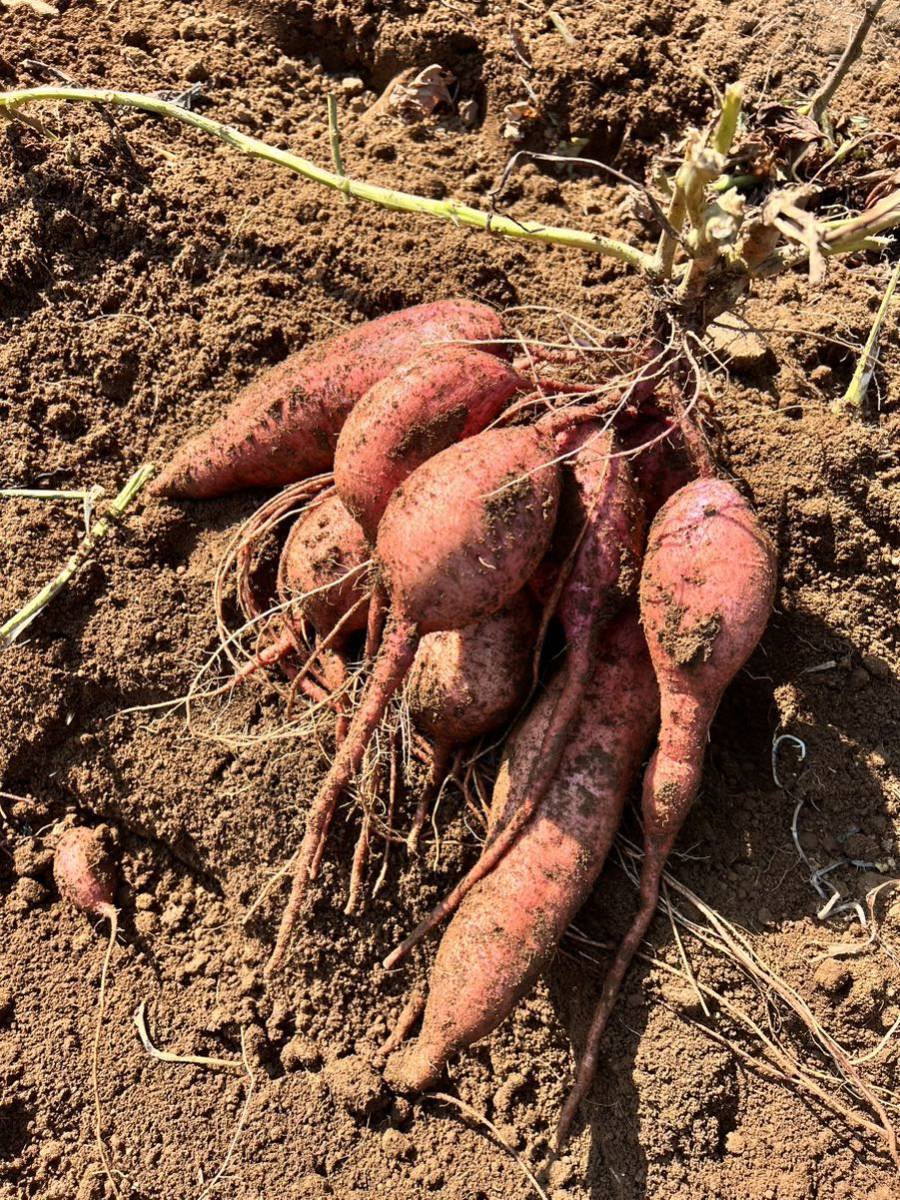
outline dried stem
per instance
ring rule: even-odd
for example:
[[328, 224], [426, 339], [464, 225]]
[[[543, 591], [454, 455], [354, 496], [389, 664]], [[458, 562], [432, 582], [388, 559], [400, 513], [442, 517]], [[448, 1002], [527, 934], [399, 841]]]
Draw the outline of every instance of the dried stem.
[[327, 112], [329, 133], [333, 163], [336, 173], [341, 176], [345, 176], [341, 147], [341, 136], [338, 121], [338, 110], [336, 97], [330, 93], [327, 97]]
[[242, 1061], [197, 1055], [180, 1055], [158, 1049], [152, 1042], [147, 1031], [145, 1015], [146, 1001], [141, 1001], [134, 1015], [134, 1023], [137, 1029], [142, 1045], [149, 1055], [159, 1061], [172, 1064], [184, 1064], [226, 1069], [241, 1072], [245, 1069]]
[[826, 112], [827, 107], [849, 70], [859, 57], [865, 40], [876, 17], [885, 0], [868, 0], [861, 19], [840, 59], [830, 74], [809, 102], [809, 114], [817, 124], [821, 124]]

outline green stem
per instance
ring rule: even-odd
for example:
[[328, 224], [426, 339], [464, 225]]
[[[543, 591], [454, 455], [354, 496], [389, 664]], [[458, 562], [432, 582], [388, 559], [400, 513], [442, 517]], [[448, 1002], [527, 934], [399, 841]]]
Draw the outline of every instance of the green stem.
[[107, 511], [93, 526], [57, 576], [40, 591], [21, 609], [0, 627], [0, 645], [12, 643], [66, 585], [79, 569], [91, 556], [99, 544], [107, 535], [113, 522], [119, 519], [133, 502], [155, 471], [155, 466], [143, 465], [131, 476], [117, 496], [111, 502]]
[[333, 163], [336, 171], [341, 177], [345, 175], [341, 149], [341, 138], [338, 121], [338, 110], [336, 97], [330, 93], [327, 97], [327, 110], [328, 124]]
[[521, 221], [466, 205], [453, 199], [439, 200], [384, 187], [338, 174], [290, 152], [273, 146], [212, 119], [151, 95], [114, 90], [48, 86], [0, 93], [0, 115], [13, 116], [18, 108], [31, 103], [58, 101], [77, 101], [138, 109], [173, 119], [212, 135], [245, 155], [285, 167], [309, 180], [389, 210], [425, 214], [453, 223], [513, 239], [571, 247], [604, 255], [651, 275], [656, 271], [653, 256], [625, 243], [586, 231], [545, 225], [536, 221]]
[[[686, 220], [690, 222], [695, 251], [704, 240], [704, 201], [707, 188], [715, 187], [717, 173], [722, 169], [737, 130], [744, 93], [743, 83], [737, 82], [727, 86], [723, 99], [721, 111], [709, 147], [719, 158], [713, 160], [719, 167], [701, 169], [699, 164], [705, 143], [698, 135], [689, 138], [684, 160], [676, 174], [667, 219], [671, 230], [680, 235]], [[656, 269], [654, 273], [665, 280], [672, 277], [678, 241], [668, 230], [664, 230], [659, 240], [655, 257]], [[681, 286], [686, 286], [687, 275]]]
[[667, 214], [668, 229], [663, 230], [659, 240], [656, 255], [656, 274], [663, 279], [670, 279], [672, 275], [675, 255], [679, 244], [678, 240], [670, 230], [680, 235], [687, 213], [685, 194], [680, 179], [680, 171], [676, 176], [673, 187], [673, 191]]
[[[800, 266], [809, 258], [809, 249], [791, 244], [780, 247], [752, 271], [753, 278], [766, 278]], [[836, 246], [825, 243], [820, 247], [825, 257], [829, 258], [861, 252], [872, 252], [883, 254], [889, 245], [889, 240], [877, 237], [860, 236], [853, 240], [849, 240]], [[746, 263], [740, 264], [746, 269]]]
[[727, 86], [722, 103], [722, 109], [711, 143], [712, 155], [701, 156], [697, 154], [688, 157], [682, 169], [687, 175], [685, 190], [688, 214], [692, 228], [689, 238], [690, 262], [677, 288], [677, 295], [682, 301], [694, 298], [701, 294], [710, 271], [714, 266], [720, 254], [719, 244], [709, 231], [709, 211], [707, 205], [709, 190], [721, 176], [737, 130], [744, 94], [743, 84], [737, 82]]
[[848, 408], [861, 409], [877, 362], [878, 348], [881, 331], [892, 299], [900, 278], [900, 262], [898, 262], [893, 271], [853, 376], [844, 394], [832, 403], [831, 410], [835, 415], [841, 415]]
[[736, 133], [743, 100], [744, 90], [743, 84], [738, 81], [727, 86], [724, 97], [722, 109], [716, 131], [712, 140], [712, 147], [725, 158], [729, 153]]
[[740, 189], [757, 185], [764, 181], [758, 176], [750, 173], [734, 175], [726, 174], [721, 176], [710, 185], [710, 190], [718, 195], [732, 188]]

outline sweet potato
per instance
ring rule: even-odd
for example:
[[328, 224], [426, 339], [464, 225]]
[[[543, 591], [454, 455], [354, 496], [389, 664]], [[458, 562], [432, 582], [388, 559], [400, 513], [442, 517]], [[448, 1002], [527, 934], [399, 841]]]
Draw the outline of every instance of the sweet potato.
[[294, 524], [285, 542], [279, 562], [277, 585], [280, 601], [291, 604], [290, 610], [295, 619], [307, 621], [320, 637], [326, 637], [341, 621], [343, 633], [347, 635], [366, 629], [368, 592], [365, 567], [371, 556], [371, 549], [362, 530], [337, 495], [332, 494], [320, 503], [311, 505]]
[[287, 629], [279, 644], [285, 654], [292, 649], [304, 623], [311, 625], [321, 642], [314, 654], [321, 661], [323, 681], [332, 695], [332, 703], [337, 712], [336, 741], [341, 743], [347, 728], [343, 691], [348, 677], [347, 644], [350, 637], [366, 628], [368, 616], [369, 588], [365, 568], [372, 553], [363, 532], [336, 494], [332, 494], [304, 512], [291, 529], [280, 556], [277, 581], [279, 600], [289, 606], [286, 611]]
[[[592, 889], [611, 845], [626, 798], [655, 727], [658, 710], [658, 692], [636, 613], [632, 609], [612, 625], [557, 771], [534, 816], [500, 863], [467, 894], [444, 934], [432, 972], [422, 1028], [417, 1041], [389, 1058], [386, 1070], [387, 1081], [399, 1090], [420, 1091], [436, 1084], [449, 1056], [494, 1030], [529, 989], [550, 960], [565, 929]], [[530, 782], [565, 682], [559, 675], [510, 739], [494, 789], [490, 823], [493, 830], [508, 826], [528, 799]]]
[[648, 521], [653, 519], [666, 500], [695, 477], [695, 472], [685, 443], [677, 423], [656, 416], [636, 420], [621, 437], [622, 449], [633, 455], [630, 460], [636, 483], [644, 504]]
[[398, 367], [369, 390], [350, 413], [339, 435], [334, 462], [335, 484], [343, 502], [373, 542], [381, 516], [393, 491], [423, 462], [454, 443], [484, 430], [500, 413], [517, 390], [531, 386], [497, 356], [472, 346], [445, 346], [426, 351]]
[[[416, 355], [429, 343], [468, 341], [492, 343], [505, 336], [500, 318], [488, 307], [465, 299], [449, 299], [413, 307], [372, 320], [295, 354], [255, 379], [237, 398], [228, 411], [209, 428], [186, 443], [150, 487], [156, 495], [177, 498], [206, 498], [250, 486], [279, 486], [332, 468], [336, 440], [348, 413], [369, 388], [399, 364]], [[507, 347], [498, 343], [493, 350], [506, 357]]]
[[[332, 705], [339, 712], [338, 737], [343, 726], [339, 693], [346, 679], [346, 647], [348, 639], [366, 626], [369, 595], [366, 567], [372, 555], [364, 534], [333, 491], [311, 503], [296, 520], [287, 537], [279, 557], [276, 585], [282, 608], [283, 631], [257, 651], [235, 678], [244, 679], [262, 668], [281, 663], [302, 645], [309, 626], [320, 640], [313, 653], [321, 659], [327, 688], [332, 692]], [[317, 703], [328, 699], [328, 694], [301, 673], [300, 686]], [[262, 616], [254, 596], [251, 607], [244, 603], [245, 616]]]
[[533, 648], [538, 626], [537, 610], [526, 590], [521, 591], [495, 615], [459, 630], [428, 634], [421, 640], [406, 684], [405, 698], [414, 725], [428, 736], [432, 745], [432, 761], [408, 840], [409, 849], [414, 851], [432, 799], [443, 781], [451, 753], [457, 747], [502, 727], [513, 718], [528, 698]]
[[451, 447], [425, 462], [394, 492], [379, 526], [376, 559], [392, 608], [379, 654], [347, 735], [313, 803], [295, 869], [292, 890], [268, 969], [274, 971], [283, 959], [310, 877], [316, 873], [335, 805], [358, 768], [367, 745], [392, 695], [403, 681], [413, 661], [420, 637], [428, 633], [458, 629], [494, 614], [520, 590], [545, 553], [554, 526], [559, 496], [559, 470], [553, 463], [552, 440], [535, 426], [488, 430]]
[[684, 486], [662, 506], [651, 528], [640, 585], [641, 616], [661, 694], [661, 726], [658, 746], [647, 768], [643, 785], [644, 854], [638, 912], [607, 974], [575, 1084], [562, 1113], [556, 1141], [561, 1142], [595, 1074], [599, 1041], [628, 967], [654, 916], [664, 865], [699, 787], [709, 728], [724, 690], [746, 661], [762, 635], [773, 604], [776, 573], [775, 551], [751, 506], [728, 482], [703, 478]]
[[477, 863], [385, 961], [387, 969], [396, 966], [417, 942], [455, 909], [467, 892], [500, 861], [530, 819], [556, 772], [594, 669], [601, 634], [609, 620], [636, 590], [644, 536], [643, 512], [626, 459], [615, 456], [615, 436], [588, 422], [567, 434], [565, 448], [580, 450], [568, 466], [555, 539], [565, 563], [559, 582], [558, 614], [568, 644], [562, 684], [547, 724], [541, 753], [536, 757], [526, 796], [511, 822], [496, 831]]
[[72, 827], [61, 835], [55, 849], [53, 867], [55, 881], [62, 896], [81, 912], [94, 917], [103, 917], [113, 922], [117, 919], [114, 904], [115, 877], [111, 863], [96, 832], [88, 827]]

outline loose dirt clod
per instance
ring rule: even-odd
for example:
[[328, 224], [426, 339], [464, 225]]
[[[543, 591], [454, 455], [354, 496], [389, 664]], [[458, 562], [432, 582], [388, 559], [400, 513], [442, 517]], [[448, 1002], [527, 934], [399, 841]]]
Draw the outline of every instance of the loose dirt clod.
[[380, 1075], [370, 1066], [356, 1055], [333, 1060], [323, 1070], [322, 1075], [335, 1101], [353, 1115], [360, 1118], [368, 1117], [384, 1109], [390, 1101], [390, 1095]]

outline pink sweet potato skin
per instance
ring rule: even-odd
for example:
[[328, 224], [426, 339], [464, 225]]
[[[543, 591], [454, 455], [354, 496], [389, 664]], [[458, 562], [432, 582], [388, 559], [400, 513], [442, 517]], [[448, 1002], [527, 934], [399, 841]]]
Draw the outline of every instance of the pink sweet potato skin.
[[642, 797], [644, 847], [638, 910], [607, 972], [572, 1089], [563, 1108], [556, 1136], [557, 1147], [562, 1144], [597, 1071], [600, 1042], [623, 980], [656, 911], [663, 868], [700, 786], [709, 728], [724, 691], [757, 645], [772, 609], [776, 579], [775, 551], [750, 504], [728, 482], [704, 477], [684, 486], [664, 503], [651, 526], [639, 590], [640, 612], [660, 693], [660, 731], [657, 747], [644, 774]]
[[342, 499], [372, 541], [391, 494], [418, 466], [442, 450], [485, 429], [498, 416], [514, 394], [526, 384], [499, 356], [471, 346], [445, 346], [423, 351], [419, 356], [401, 365], [369, 389], [349, 415], [338, 439], [334, 463], [335, 484]]
[[584, 652], [589, 651], [589, 626], [598, 628], [636, 594], [646, 529], [645, 511], [628, 458], [621, 454], [622, 443], [614, 431], [604, 431], [599, 424], [591, 421], [566, 432], [560, 448], [564, 453], [580, 448], [578, 454], [565, 462], [557, 525], [549, 552], [529, 581], [529, 588], [543, 606], [551, 599], [561, 569], [572, 551], [575, 555], [569, 577], [560, 597], [557, 610], [569, 642]]
[[490, 430], [450, 447], [424, 463], [393, 494], [379, 526], [376, 557], [396, 615], [402, 623], [415, 627], [419, 634], [455, 629], [490, 616], [519, 591], [535, 570], [547, 548], [555, 524], [560, 485], [552, 441], [538, 429], [524, 426]]
[[[495, 1030], [549, 962], [566, 927], [592, 890], [613, 839], [627, 795], [657, 721], [658, 693], [637, 616], [632, 609], [614, 623], [558, 771], [535, 816], [499, 864], [467, 894], [445, 932], [433, 970], [419, 1039], [390, 1057], [385, 1072], [388, 1082], [401, 1091], [420, 1091], [437, 1083], [449, 1056]], [[558, 677], [511, 738], [494, 788], [491, 829], [508, 823], [522, 799], [561, 683]]]
[[750, 504], [726, 481], [702, 478], [685, 486], [665, 503], [656, 517], [650, 533], [640, 587], [641, 614], [661, 694], [661, 726], [659, 746], [647, 770], [644, 783], [645, 837], [655, 845], [657, 832], [665, 844], [655, 847], [667, 854], [681, 821], [671, 822], [677, 813], [682, 820], [699, 787], [708, 730], [723, 692], [757, 645], [772, 610], [776, 578], [775, 551]]
[[[280, 486], [332, 468], [337, 438], [349, 412], [366, 391], [398, 365], [421, 352], [424, 343], [463, 341], [492, 342], [505, 336], [500, 318], [488, 307], [465, 299], [448, 299], [412, 307], [370, 321], [295, 354], [262, 374], [244, 389], [227, 412], [207, 430], [187, 442], [150, 487], [156, 495], [174, 498], [205, 498], [252, 486]], [[505, 357], [506, 347], [498, 344], [496, 352]]]
[[[278, 597], [283, 603], [302, 596], [293, 603], [297, 611], [321, 636], [326, 636], [334, 627], [367, 593], [366, 571], [360, 567], [371, 557], [371, 551], [363, 531], [347, 510], [337, 495], [333, 494], [321, 502], [310, 506], [295, 522], [285, 542], [279, 563], [278, 578]], [[346, 635], [365, 629], [367, 620], [367, 606], [363, 604], [343, 629]]]
[[571, 650], [587, 657], [601, 627], [637, 592], [645, 535], [645, 510], [636, 489], [630, 463], [618, 453], [620, 447], [613, 433], [600, 431], [595, 424], [587, 424], [573, 431], [573, 442], [583, 447], [569, 465], [562, 492], [556, 539], [557, 552], [565, 556], [578, 541], [573, 567], [560, 598], [558, 612]]
[[74, 827], [65, 831], [60, 837], [55, 850], [53, 867], [55, 880], [61, 895], [80, 911], [93, 916], [108, 916], [112, 913], [115, 887], [115, 875], [110, 861], [96, 832], [88, 827]]
[[531, 684], [533, 647], [538, 628], [537, 608], [524, 590], [493, 616], [457, 631], [431, 633], [421, 640], [406, 686], [406, 699], [414, 725], [436, 742], [445, 746], [458, 746], [499, 728], [514, 717], [526, 699]]

